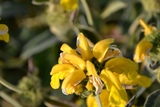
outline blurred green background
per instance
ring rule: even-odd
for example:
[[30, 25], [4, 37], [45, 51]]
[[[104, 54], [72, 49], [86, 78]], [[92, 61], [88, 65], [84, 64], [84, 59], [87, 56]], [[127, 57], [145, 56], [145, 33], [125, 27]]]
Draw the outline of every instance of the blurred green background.
[[[17, 86], [21, 89], [30, 91], [30, 93], [22, 95], [16, 93], [8, 89], [0, 84], [0, 93], [3, 92], [25, 107], [43, 107], [47, 106], [52, 107], [59, 107], [57, 106], [66, 107], [75, 106], [74, 104], [81, 107], [86, 107], [85, 99], [80, 98], [80, 97], [73, 94], [67, 96], [62, 94], [61, 89], [53, 90], [50, 86], [50, 72], [53, 65], [57, 64], [60, 52], [60, 46], [64, 43], [69, 44], [72, 48], [76, 48], [76, 38], [77, 36], [73, 26], [69, 22], [72, 11], [63, 11], [62, 7], [59, 4], [59, 0], [35, 0], [36, 3], [32, 3], [32, 0], [0, 0], [0, 15], [1, 19], [0, 24], [5, 24], [9, 27], [9, 31], [10, 37], [9, 43], [5, 43], [4, 41], [0, 41], [0, 74], [4, 79], [12, 84]], [[141, 18], [145, 20], [148, 23], [160, 28], [159, 9], [160, 11], [160, 0], [114, 0], [86, 0], [92, 15], [94, 25], [92, 26], [89, 25], [85, 11], [82, 3], [79, 0], [79, 7], [77, 15], [74, 19], [74, 26], [81, 32], [94, 43], [101, 39], [108, 38], [114, 38], [115, 40], [114, 44], [121, 50], [124, 56], [128, 58], [133, 59], [133, 55], [135, 47], [139, 41], [143, 36], [142, 29], [139, 25], [138, 19]], [[155, 79], [154, 74], [149, 72], [144, 66], [143, 64], [139, 64], [139, 71], [141, 74], [142, 70], [144, 74], [150, 76], [155, 80], [151, 87], [144, 91], [136, 100], [135, 105], [138, 105], [138, 107], [143, 106], [147, 96], [152, 92], [160, 87], [159, 83]], [[13, 107], [13, 104], [9, 103], [2, 97], [0, 99], [0, 105], [3, 107]], [[135, 93], [137, 89], [132, 89], [134, 90], [128, 91], [130, 99]], [[44, 1], [48, 1], [49, 5], [45, 5]], [[55, 9], [50, 9], [53, 5]]]

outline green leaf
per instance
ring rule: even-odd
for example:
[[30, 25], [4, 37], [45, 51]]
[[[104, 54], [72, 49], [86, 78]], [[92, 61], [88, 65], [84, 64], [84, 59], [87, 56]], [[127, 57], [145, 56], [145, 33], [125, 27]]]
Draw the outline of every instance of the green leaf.
[[100, 15], [102, 19], [103, 17], [103, 19], [109, 16], [117, 11], [126, 7], [127, 7], [127, 4], [121, 1], [114, 1], [109, 4], [108, 5], [105, 9], [101, 14], [102, 15]]
[[155, 91], [148, 96], [146, 101], [145, 102], [144, 107], [160, 107], [160, 90], [157, 90]]
[[[21, 58], [27, 58], [33, 55], [43, 51], [44, 50], [50, 47], [59, 42], [59, 40], [54, 36], [52, 36], [52, 33], [48, 30], [47, 30], [43, 32], [34, 38], [29, 41], [23, 48], [22, 55], [21, 53]], [[53, 37], [50, 37], [51, 36]]]

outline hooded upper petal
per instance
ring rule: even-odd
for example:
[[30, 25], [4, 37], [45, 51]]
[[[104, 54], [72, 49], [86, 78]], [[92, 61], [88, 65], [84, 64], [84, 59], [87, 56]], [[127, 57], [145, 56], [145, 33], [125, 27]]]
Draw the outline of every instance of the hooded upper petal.
[[81, 58], [73, 54], [67, 53], [61, 53], [61, 59], [63, 63], [71, 64], [80, 69], [83, 70], [85, 69], [85, 61]]
[[95, 44], [95, 46], [93, 48], [93, 56], [97, 58], [97, 60], [101, 63], [103, 60], [108, 49], [108, 46], [115, 41], [114, 40], [113, 38], [109, 38], [111, 39], [106, 39], [102, 40]]
[[80, 33], [78, 36], [77, 41], [77, 48], [79, 48], [83, 59], [86, 60], [90, 60], [93, 56], [89, 45], [88, 42], [83, 34], [84, 33]]
[[127, 77], [128, 79], [132, 79], [136, 78], [137, 74], [137, 67], [135, 63], [129, 59], [122, 57], [117, 57], [113, 58], [106, 62], [105, 67], [107, 69], [113, 72], [120, 73], [118, 74], [124, 73]]
[[86, 77], [85, 73], [81, 70], [75, 70], [75, 71], [68, 75], [64, 80], [62, 84], [62, 88], [61, 86], [62, 90], [62, 92], [65, 94], [71, 94], [75, 92], [75, 86], [77, 86], [79, 82], [80, 83], [83, 79], [87, 78]]
[[141, 75], [137, 75], [137, 77], [133, 80], [128, 80], [128, 79], [125, 75], [121, 74], [119, 77], [120, 80], [122, 84], [133, 85], [137, 85], [137, 84], [141, 86], [146, 88], [150, 86], [152, 83], [152, 82], [151, 78]]
[[62, 51], [64, 52], [62, 53], [71, 53], [77, 56], [79, 56], [79, 54], [75, 51], [77, 50], [72, 49], [69, 45], [65, 44], [63, 44], [60, 49]]
[[152, 49], [153, 45], [153, 44], [149, 42], [144, 38], [137, 44], [134, 56], [134, 61], [137, 62], [142, 62], [146, 56], [148, 56], [149, 51]]

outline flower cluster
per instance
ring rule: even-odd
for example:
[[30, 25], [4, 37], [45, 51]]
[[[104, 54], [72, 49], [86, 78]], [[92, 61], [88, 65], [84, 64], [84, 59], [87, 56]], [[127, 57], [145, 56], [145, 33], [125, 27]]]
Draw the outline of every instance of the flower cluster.
[[[126, 91], [122, 84], [125, 84], [134, 85], [138, 84], [147, 87], [151, 85], [151, 79], [147, 77], [137, 74], [137, 67], [135, 63], [129, 59], [123, 57], [121, 52], [115, 45], [111, 45], [114, 41], [114, 39], [112, 38], [102, 40], [95, 44], [94, 46], [90, 44], [89, 40], [85, 38], [85, 37], [81, 32], [78, 36], [77, 41], [77, 48], [73, 49], [69, 46], [67, 44], [63, 44], [60, 49], [62, 52], [59, 59], [59, 64], [55, 65], [52, 69], [50, 73], [50, 75], [52, 75], [50, 84], [53, 89], [58, 89], [60, 86], [60, 80], [64, 80], [63, 81], [61, 88], [63, 93], [67, 95], [70, 94], [75, 93], [83, 97], [86, 97], [91, 94], [95, 95], [100, 94], [100, 98], [102, 93], [105, 92], [106, 96], [106, 101], [101, 103], [104, 105], [122, 105], [124, 106], [127, 102], [128, 100]], [[94, 107], [97, 105], [92, 105], [92, 106], [88, 103], [88, 107]], [[143, 82], [145, 81], [149, 81], [147, 83]], [[86, 101], [90, 103], [90, 100]], [[103, 97], [101, 100], [103, 101]]]
[[[8, 28], [5, 24], [0, 24], [0, 40], [3, 40], [8, 43], [9, 39]], [[0, 19], [1, 21], [1, 17]]]
[[135, 62], [141, 62], [147, 57], [151, 60], [156, 62], [160, 60], [159, 53], [160, 55], [160, 42], [159, 44], [160, 38], [160, 30], [159, 30], [155, 27], [151, 25], [147, 25], [142, 19], [139, 20], [140, 24], [144, 27], [144, 33], [145, 37], [137, 44], [134, 57]]
[[[146, 38], [144, 38], [137, 44], [134, 57], [134, 61], [137, 62], [142, 62], [145, 58], [146, 57], [147, 57], [150, 50], [152, 49], [153, 45], [153, 44], [149, 42]], [[152, 33], [152, 31], [156, 30], [156, 28], [155, 27], [150, 25], [149, 27], [141, 18], [139, 21], [142, 27], [143, 25], [144, 29], [144, 35], [147, 36]]]

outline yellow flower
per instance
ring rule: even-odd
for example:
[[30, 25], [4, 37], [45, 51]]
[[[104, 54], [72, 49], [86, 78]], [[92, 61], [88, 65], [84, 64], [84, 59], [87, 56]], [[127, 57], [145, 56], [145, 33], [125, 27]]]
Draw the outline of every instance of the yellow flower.
[[119, 78], [115, 77], [117, 76], [115, 75], [110, 71], [106, 69], [104, 71], [103, 69], [100, 75], [101, 80], [102, 79], [106, 86], [107, 90], [108, 91], [110, 92], [109, 99], [110, 102], [115, 105], [119, 105], [123, 103], [125, 101], [127, 101], [128, 97], [127, 99], [127, 94], [125, 90], [122, 86], [121, 82], [120, 82]]
[[135, 63], [129, 59], [123, 57], [121, 52], [115, 45], [111, 45], [114, 41], [115, 40], [111, 38], [109, 39], [105, 39], [98, 42], [94, 45], [90, 46], [87, 39], [85, 37], [81, 32], [78, 36], [76, 46], [77, 44], [77, 49], [72, 49], [71, 47], [66, 44], [63, 44], [60, 49], [61, 49], [62, 53], [60, 55], [59, 62], [60, 63], [54, 66], [53, 67], [51, 72], [50, 75], [52, 75], [51, 80], [51, 85], [53, 89], [56, 89], [60, 87], [59, 79], [64, 79], [61, 86], [63, 94], [70, 94], [75, 93], [83, 97], [86, 97], [92, 93], [92, 94], [96, 95], [102, 93], [104, 88], [106, 90], [108, 94], [107, 94], [106, 98], [109, 103], [104, 105], [108, 105], [108, 104], [120, 106], [128, 101], [127, 94], [125, 90], [122, 86], [122, 84], [118, 76], [116, 75], [125, 75], [127, 79], [131, 81], [136, 78], [137, 78], [137, 67]]
[[144, 38], [137, 44], [134, 56], [134, 61], [137, 62], [142, 62], [145, 58], [146, 57], [147, 57], [150, 50], [152, 49], [153, 45], [153, 44], [149, 42]]
[[[0, 40], [3, 40], [8, 43], [9, 39], [8, 28], [5, 24], [0, 24]], [[0, 19], [1, 21], [1, 17]]]
[[[84, 79], [86, 78], [85, 73], [81, 70], [77, 70], [75, 71], [69, 75], [65, 78], [62, 84], [62, 92], [67, 95], [67, 94], [71, 94], [77, 91], [77, 92], [80, 91], [81, 93], [81, 89], [83, 92], [83, 89], [77, 87], [80, 82]], [[77, 89], [79, 90], [76, 90]]]
[[[123, 103], [117, 106], [116, 106], [109, 101], [109, 97], [111, 93], [110, 92], [106, 90], [102, 90], [100, 94], [100, 96], [101, 102], [103, 107], [124, 107], [126, 104], [128, 100], [126, 101], [124, 101], [122, 100]], [[87, 98], [87, 106], [90, 107], [98, 107], [97, 103], [96, 102], [95, 97], [94, 97], [91, 95], [90, 94]], [[120, 94], [118, 93], [117, 93], [118, 95]]]
[[60, 3], [64, 10], [75, 10], [78, 6], [78, 0], [60, 0]]
[[[153, 44], [149, 42], [149, 41], [144, 38], [137, 44], [135, 51], [134, 58], [135, 63], [136, 62], [142, 62], [145, 58], [146, 57], [147, 57], [150, 50], [152, 49], [153, 45]], [[150, 25], [150, 26], [145, 23], [141, 18], [139, 21], [140, 25], [144, 27], [144, 35], [146, 36], [152, 33], [153, 30], [157, 30], [156, 29], [155, 27]]]
[[51, 69], [50, 75], [52, 75], [51, 79], [51, 83], [50, 83], [53, 89], [58, 89], [60, 85], [59, 79], [63, 80], [61, 79], [63, 79], [68, 75], [73, 72], [76, 68], [73, 66], [69, 64], [58, 64], [54, 66], [53, 65], [52, 71]]

